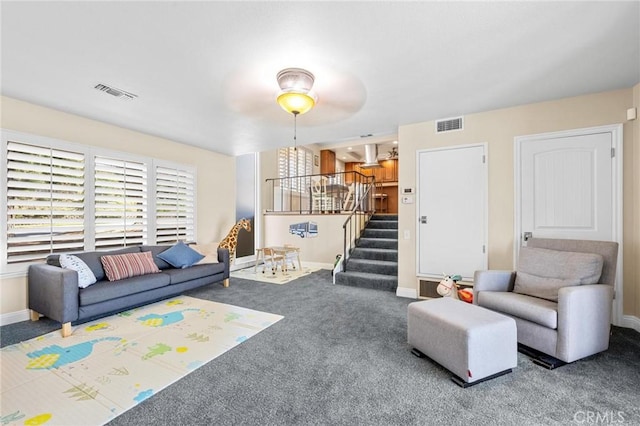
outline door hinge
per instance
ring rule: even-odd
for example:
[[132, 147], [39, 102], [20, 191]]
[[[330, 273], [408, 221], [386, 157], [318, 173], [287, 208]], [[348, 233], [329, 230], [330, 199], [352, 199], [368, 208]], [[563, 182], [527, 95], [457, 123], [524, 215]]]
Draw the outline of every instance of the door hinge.
[[482, 163], [485, 164], [486, 162], [486, 156], [484, 155], [482, 155]]
[[615, 148], [611, 148], [611, 157], [614, 158], [615, 156]]
[[486, 253], [486, 247], [484, 244], [482, 247], [482, 252], [483, 254]]

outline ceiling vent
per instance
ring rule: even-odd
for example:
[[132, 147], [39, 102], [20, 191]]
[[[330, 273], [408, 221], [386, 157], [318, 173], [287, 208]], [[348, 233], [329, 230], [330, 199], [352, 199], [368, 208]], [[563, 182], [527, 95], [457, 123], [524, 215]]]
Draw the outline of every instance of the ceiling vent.
[[454, 117], [456, 118], [451, 118], [439, 120], [436, 121], [436, 133], [439, 133], [452, 131], [463, 130], [463, 117]]
[[137, 98], [137, 95], [103, 84], [99, 83], [94, 88], [101, 91], [109, 94], [115, 97], [125, 100], [131, 100]]

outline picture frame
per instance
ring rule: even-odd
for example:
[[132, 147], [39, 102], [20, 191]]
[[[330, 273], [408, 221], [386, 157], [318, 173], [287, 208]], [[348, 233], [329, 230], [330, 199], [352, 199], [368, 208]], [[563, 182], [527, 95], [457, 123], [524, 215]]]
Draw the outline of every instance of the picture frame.
[[314, 155], [314, 164], [315, 166], [319, 166], [319, 157], [318, 155]]

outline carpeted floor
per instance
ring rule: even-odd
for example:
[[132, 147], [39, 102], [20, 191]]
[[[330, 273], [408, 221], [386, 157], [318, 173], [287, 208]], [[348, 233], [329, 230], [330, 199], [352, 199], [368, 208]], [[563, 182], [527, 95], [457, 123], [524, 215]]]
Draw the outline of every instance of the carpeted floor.
[[[285, 318], [123, 414], [110, 423], [114, 425], [224, 424], [269, 425], [399, 425], [416, 424], [471, 425], [625, 424], [640, 424], [640, 334], [632, 330], [614, 327], [609, 351], [551, 371], [536, 366], [524, 355], [518, 354], [518, 366], [512, 373], [465, 390], [451, 383], [449, 372], [428, 360], [411, 355], [406, 340], [406, 306], [413, 300], [395, 297], [394, 293], [332, 285], [330, 271], [322, 270], [282, 286], [238, 279], [231, 279], [231, 287], [212, 286], [192, 291], [188, 295], [281, 315]], [[36, 324], [25, 322], [2, 327], [2, 346], [50, 331], [56, 324], [42, 320]]]

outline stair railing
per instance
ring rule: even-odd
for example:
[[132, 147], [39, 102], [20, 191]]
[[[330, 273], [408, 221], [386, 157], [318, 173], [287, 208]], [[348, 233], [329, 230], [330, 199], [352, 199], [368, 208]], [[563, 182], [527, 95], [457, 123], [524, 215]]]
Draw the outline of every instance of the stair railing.
[[342, 271], [346, 271], [349, 257], [351, 252], [371, 217], [375, 212], [375, 200], [374, 196], [375, 184], [375, 177], [371, 176], [362, 176], [366, 179], [364, 183], [363, 193], [358, 199], [343, 225], [343, 252], [341, 261]]

